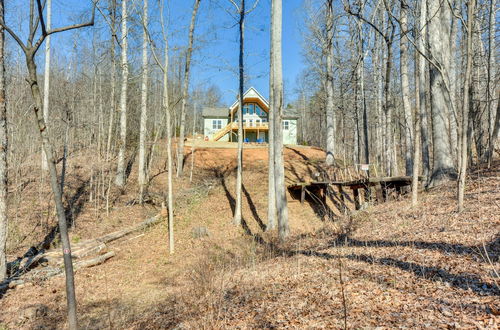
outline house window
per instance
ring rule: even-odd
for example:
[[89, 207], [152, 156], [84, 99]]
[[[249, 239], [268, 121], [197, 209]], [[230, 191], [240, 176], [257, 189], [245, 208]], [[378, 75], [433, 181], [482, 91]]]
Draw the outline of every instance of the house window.
[[253, 127], [253, 121], [251, 118], [249, 121], [249, 126], [252, 127]]
[[255, 105], [251, 104], [249, 106], [249, 114], [252, 115], [254, 114], [254, 106]]
[[260, 119], [256, 119], [256, 127], [260, 127], [261, 126], [260, 123], [261, 123]]
[[222, 120], [214, 120], [212, 121], [213, 127], [214, 130], [219, 129], [223, 128], [222, 127]]
[[289, 130], [289, 121], [283, 121], [283, 129], [285, 130]]

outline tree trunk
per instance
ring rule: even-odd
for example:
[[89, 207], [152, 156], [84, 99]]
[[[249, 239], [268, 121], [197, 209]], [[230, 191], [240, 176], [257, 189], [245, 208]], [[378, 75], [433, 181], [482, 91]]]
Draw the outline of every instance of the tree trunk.
[[[428, 106], [430, 105], [428, 101], [429, 95], [428, 80], [426, 79], [428, 70], [427, 64], [421, 54], [416, 53], [419, 58], [418, 62], [419, 68], [418, 66], [419, 95], [419, 113], [421, 140], [423, 176], [427, 177], [430, 171], [429, 140], [427, 113]], [[417, 47], [425, 53], [427, 48], [426, 42], [427, 32], [427, 7], [425, 1], [420, 4], [419, 27], [419, 32], [417, 35]]]
[[[271, 230], [275, 229], [276, 225], [276, 202], [275, 179], [275, 167], [274, 163], [275, 155], [274, 145], [275, 135], [275, 129], [274, 125], [275, 119], [274, 107], [270, 106], [268, 116], [268, 144], [269, 148], [268, 153], [268, 221], [267, 225], [266, 230]], [[269, 91], [270, 97], [270, 101], [274, 100], [273, 89], [274, 88], [270, 88]], [[270, 86], [274, 85], [273, 79], [275, 77], [270, 73]], [[273, 52], [274, 43], [271, 40], [270, 47], [270, 51], [272, 55]], [[273, 56], [270, 56], [270, 66], [273, 67]]]
[[[7, 213], [7, 206], [8, 184], [7, 186], [8, 170], [7, 162], [8, 144], [7, 117], [6, 98], [5, 69], [5, 51], [4, 47], [5, 43], [5, 36], [3, 27], [0, 26], [0, 283], [7, 275], [7, 270], [6, 249], [8, 220]], [[0, 19], [4, 22], [4, 0], [0, 0]]]
[[143, 12], [142, 16], [143, 32], [142, 57], [142, 73], [141, 96], [140, 130], [139, 143], [139, 159], [138, 170], [139, 198], [139, 202], [142, 204], [145, 191], [147, 173], [146, 172], [145, 160], [146, 150], [147, 122], [148, 117], [147, 110], [147, 103], [148, 99], [147, 95], [148, 91], [148, 34], [147, 30], [148, 26], [148, 0], [143, 0]]
[[433, 166], [430, 183], [430, 186], [436, 186], [443, 182], [456, 177], [456, 173], [452, 156], [447, 126], [447, 118], [452, 112], [449, 101], [449, 91], [446, 86], [447, 82], [443, 74], [449, 65], [450, 58], [444, 55], [445, 49], [449, 47], [449, 20], [446, 20], [447, 14], [450, 10], [447, 5], [443, 5], [440, 0], [427, 0], [429, 18], [427, 36], [431, 55], [440, 63], [440, 70], [433, 65], [430, 66], [431, 100], [432, 128], [433, 142]]
[[[490, 0], [489, 7], [489, 20], [488, 43], [489, 44], [488, 57], [487, 84], [487, 95], [488, 117], [489, 120], [488, 125], [488, 130], [489, 134], [488, 139], [488, 148], [487, 157], [488, 167], [490, 167], [492, 161], [495, 142], [498, 140], [498, 127], [500, 119], [500, 116], [494, 114], [494, 101], [493, 99], [495, 95], [495, 55], [495, 31], [496, 21], [495, 17], [496, 5], [496, 0]], [[497, 129], [497, 134], [494, 134], [496, 127]], [[498, 99], [497, 103], [500, 103]]]
[[238, 117], [238, 138], [237, 161], [236, 195], [236, 202], [233, 223], [237, 225], [241, 225], [242, 211], [242, 173], [243, 151], [243, 110], [242, 112], [243, 104], [244, 82], [244, 34], [245, 8], [245, 0], [241, 0], [240, 8], [239, 29], [239, 94]]
[[272, 46], [271, 61], [272, 66], [270, 73], [272, 76], [270, 89], [273, 89], [272, 98], [270, 103], [274, 114], [274, 144], [275, 187], [279, 237], [283, 242], [289, 234], [288, 215], [288, 211], [285, 186], [284, 164], [283, 143], [283, 130], [282, 126], [283, 108], [283, 89], [282, 66], [282, 0], [272, 0], [271, 5], [271, 42]]
[[28, 71], [31, 90], [35, 105], [34, 109], [35, 119], [37, 123], [40, 136], [47, 158], [47, 162], [49, 170], [50, 182], [55, 202], [58, 219], [59, 231], [61, 235], [61, 239], [66, 277], [66, 287], [68, 314], [69, 329], [77, 329], [76, 302], [74, 280], [74, 276], [69, 237], [68, 235], [67, 222], [62, 200], [62, 194], [58, 182], [56, 166], [56, 161], [54, 157], [52, 144], [49, 139], [46, 125], [40, 110], [43, 108], [42, 98], [38, 84], [34, 54], [32, 53], [26, 53], [26, 60]]
[[[43, 114], [45, 122], [48, 123], [49, 119], [49, 104], [50, 82], [50, 75], [51, 45], [50, 41], [52, 36], [48, 35], [45, 40], [45, 56], [44, 79], [44, 83], [43, 106]], [[51, 25], [51, 6], [52, 0], [47, 0], [46, 5], [46, 29], [50, 29]], [[47, 159], [42, 147], [42, 169], [46, 171], [48, 170]]]
[[467, 27], [467, 39], [466, 62], [465, 80], [463, 90], [462, 117], [462, 126], [461, 147], [460, 164], [458, 186], [458, 211], [462, 212], [464, 208], [464, 197], [468, 150], [467, 145], [468, 138], [467, 136], [469, 115], [468, 117], [469, 99], [469, 88], [471, 81], [472, 55], [472, 33], [474, 16], [475, 6], [475, 0], [469, 0], [468, 4]]
[[404, 128], [405, 148], [405, 165], [406, 175], [411, 176], [413, 168], [412, 159], [412, 138], [413, 134], [411, 109], [410, 94], [410, 90], [408, 70], [408, 39], [407, 35], [408, 31], [408, 5], [405, 0], [400, 0], [400, 19], [402, 34], [400, 41], [400, 65], [401, 81], [402, 99], [404, 114], [404, 120], [405, 124]]
[[184, 143], [185, 133], [186, 111], [186, 105], [188, 94], [190, 72], [191, 60], [193, 50], [194, 34], [195, 25], [197, 13], [200, 4], [200, 0], [195, 0], [191, 20], [189, 31], [189, 35], [188, 48], [186, 54], [186, 59], [184, 69], [184, 77], [182, 91], [181, 115], [180, 122], [180, 128], [178, 144], [178, 158], [177, 177], [181, 177], [183, 172], [184, 158]]
[[[414, 126], [413, 156], [412, 181], [412, 206], [416, 207], [418, 200], [418, 192], [420, 155], [420, 148], [421, 144], [420, 137], [420, 115], [422, 111], [421, 107], [422, 107], [421, 101], [423, 97], [421, 96], [422, 92], [420, 89], [421, 85], [420, 78], [420, 67], [421, 55], [417, 52], [415, 52], [415, 103]], [[419, 38], [418, 31], [417, 33], [417, 38]]]
[[168, 199], [167, 203], [168, 213], [169, 241], [169, 250], [170, 254], [174, 254], [174, 225], [173, 202], [173, 188], [172, 143], [172, 132], [171, 113], [169, 105], [168, 86], [168, 66], [169, 62], [168, 51], [168, 43], [166, 35], [164, 38], [165, 45], [164, 58], [163, 87], [163, 107], [166, 114], [167, 136], [167, 159], [168, 181], [167, 183], [168, 187]]
[[109, 161], [110, 157], [112, 137], [113, 137], [114, 123], [114, 117], [116, 109], [116, 67], [115, 48], [116, 26], [116, 0], [109, 0], [110, 4], [110, 15], [111, 27], [110, 50], [111, 67], [110, 96], [110, 108], [108, 128], [108, 132], [106, 148], [106, 161]]
[[[326, 112], [327, 128], [326, 145], [327, 147], [326, 164], [330, 166], [335, 163], [335, 116], [334, 111], [333, 68], [333, 0], [326, 0], [326, 17], [327, 21], [326, 23], [327, 37], [325, 49], [326, 55]], [[279, 128], [281, 131], [281, 126]]]
[[118, 157], [117, 172], [115, 180], [116, 185], [123, 188], [126, 180], [125, 165], [126, 142], [127, 132], [127, 99], [128, 77], [128, 60], [127, 56], [128, 44], [128, 36], [127, 21], [128, 17], [127, 10], [127, 0], [122, 0], [122, 20], [121, 27], [122, 41], [121, 58], [122, 78], [122, 82], [120, 100], [120, 140]]

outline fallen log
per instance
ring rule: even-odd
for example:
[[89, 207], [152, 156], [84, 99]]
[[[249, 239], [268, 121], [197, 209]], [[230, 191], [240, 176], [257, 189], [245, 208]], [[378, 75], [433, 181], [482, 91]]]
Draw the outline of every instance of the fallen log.
[[106, 253], [95, 258], [78, 262], [74, 264], [74, 270], [77, 271], [83, 268], [86, 268], [95, 266], [103, 263], [107, 260], [115, 256], [115, 252], [113, 251], [109, 251], [111, 252]]
[[125, 229], [108, 234], [96, 239], [96, 241], [98, 241], [104, 243], [108, 243], [112, 241], [116, 240], [127, 235], [131, 233], [145, 228], [160, 221], [163, 218], [159, 215], [154, 216], [148, 219], [143, 222]]

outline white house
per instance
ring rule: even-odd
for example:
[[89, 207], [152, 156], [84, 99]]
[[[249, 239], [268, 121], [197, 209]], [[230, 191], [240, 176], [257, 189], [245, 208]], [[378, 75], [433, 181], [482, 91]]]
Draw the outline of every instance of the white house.
[[[252, 87], [244, 93], [243, 100], [243, 118], [244, 142], [268, 142], [268, 120], [269, 104], [267, 100]], [[204, 132], [205, 139], [212, 141], [237, 141], [238, 128], [237, 113], [239, 103], [238, 100], [228, 108], [203, 108]], [[288, 109], [285, 109], [283, 120], [283, 144], [297, 144], [297, 122], [298, 116]]]

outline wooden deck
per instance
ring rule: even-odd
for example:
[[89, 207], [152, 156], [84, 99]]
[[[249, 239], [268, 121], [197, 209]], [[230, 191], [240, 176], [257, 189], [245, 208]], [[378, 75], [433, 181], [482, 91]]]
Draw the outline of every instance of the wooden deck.
[[[336, 186], [338, 189], [340, 197], [343, 203], [345, 193], [344, 188], [351, 189], [353, 193], [355, 208], [360, 210], [361, 206], [360, 195], [359, 189], [363, 189], [365, 193], [365, 199], [370, 200], [372, 199], [371, 188], [374, 187], [376, 194], [376, 201], [379, 203], [386, 201], [391, 190], [394, 190], [398, 195], [402, 193], [402, 188], [410, 186], [412, 182], [412, 176], [396, 176], [394, 177], [382, 177], [368, 178], [351, 181], [341, 182], [319, 181], [301, 182], [288, 185], [288, 189], [292, 192], [296, 192], [300, 190], [300, 202], [303, 203], [306, 196], [306, 192], [314, 195], [324, 203], [326, 199], [327, 190], [329, 186]], [[423, 177], [419, 176], [419, 181], [423, 181]]]

